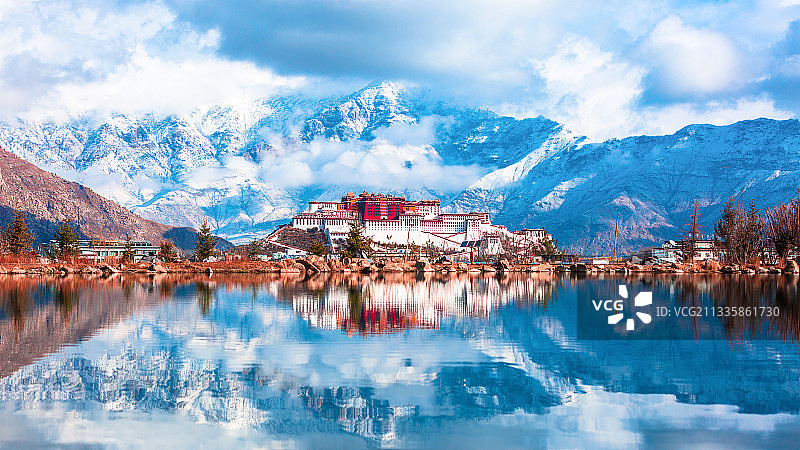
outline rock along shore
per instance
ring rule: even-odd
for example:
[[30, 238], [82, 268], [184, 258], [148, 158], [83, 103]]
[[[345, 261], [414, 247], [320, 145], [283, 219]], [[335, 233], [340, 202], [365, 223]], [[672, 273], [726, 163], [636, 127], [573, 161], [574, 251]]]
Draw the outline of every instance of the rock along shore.
[[424, 260], [417, 261], [398, 259], [383, 261], [373, 261], [365, 259], [355, 259], [342, 261], [313, 256], [279, 261], [224, 261], [208, 263], [185, 262], [171, 263], [147, 263], [111, 265], [105, 264], [93, 265], [82, 263], [30, 264], [0, 265], [0, 274], [31, 274], [66, 275], [70, 274], [105, 275], [116, 273], [148, 273], [152, 274], [167, 273], [262, 273], [311, 275], [321, 273], [488, 273], [533, 272], [576, 273], [582, 274], [601, 273], [654, 273], [689, 274], [696, 273], [763, 274], [800, 273], [797, 262], [789, 260], [783, 269], [773, 266], [722, 266], [716, 261], [710, 261], [690, 267], [677, 264], [653, 265], [638, 265], [629, 263], [610, 265], [566, 264], [515, 264], [502, 260], [491, 264], [481, 263], [455, 263], [433, 264]]

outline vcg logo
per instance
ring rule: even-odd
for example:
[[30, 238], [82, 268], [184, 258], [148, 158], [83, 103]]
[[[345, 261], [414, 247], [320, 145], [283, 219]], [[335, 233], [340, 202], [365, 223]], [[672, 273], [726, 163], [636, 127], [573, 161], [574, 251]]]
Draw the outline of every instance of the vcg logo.
[[[621, 299], [609, 300], [591, 300], [596, 311], [604, 310], [615, 314], [608, 315], [608, 324], [615, 325], [622, 321], [625, 316], [624, 311], [624, 300], [629, 298], [627, 286], [623, 285], [618, 285], [618, 293]], [[637, 311], [634, 316], [630, 317], [626, 320], [626, 329], [630, 331], [635, 330], [635, 321], [633, 317], [637, 317], [645, 324], [649, 324], [652, 319], [651, 315], [646, 313]], [[652, 292], [640, 292], [634, 298], [634, 307], [637, 308], [647, 306], [652, 304]]]

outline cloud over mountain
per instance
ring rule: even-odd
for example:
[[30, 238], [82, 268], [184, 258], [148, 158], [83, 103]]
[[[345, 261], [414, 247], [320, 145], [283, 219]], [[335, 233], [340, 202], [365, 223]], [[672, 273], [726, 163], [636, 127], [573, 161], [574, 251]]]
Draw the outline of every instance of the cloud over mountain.
[[0, 115], [7, 119], [101, 115], [136, 112], [185, 113], [203, 105], [243, 102], [289, 90], [324, 95], [347, 92], [374, 79], [400, 79], [430, 87], [438, 97], [470, 107], [481, 106], [518, 117], [550, 116], [596, 140], [645, 133], [668, 133], [695, 121], [721, 124], [756, 117], [787, 118], [800, 113], [796, 93], [800, 6], [794, 2], [622, 2], [543, 1], [529, 2], [443, 1], [439, 2], [285, 1], [279, 0], [234, 2], [166, 0], [13, 2], [4, 0], [0, 12]]

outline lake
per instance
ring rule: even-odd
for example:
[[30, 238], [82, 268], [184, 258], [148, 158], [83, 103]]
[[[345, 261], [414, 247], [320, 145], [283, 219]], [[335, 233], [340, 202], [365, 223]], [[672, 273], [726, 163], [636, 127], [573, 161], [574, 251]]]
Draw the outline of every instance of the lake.
[[189, 276], [171, 275], [46, 278], [11, 276], [0, 277], [0, 447], [299, 448], [427, 447], [472, 448], [605, 447], [796, 447], [800, 439], [800, 296], [797, 276], [639, 275], [560, 276], [547, 274], [479, 275], [332, 275], [313, 278], [237, 275]]

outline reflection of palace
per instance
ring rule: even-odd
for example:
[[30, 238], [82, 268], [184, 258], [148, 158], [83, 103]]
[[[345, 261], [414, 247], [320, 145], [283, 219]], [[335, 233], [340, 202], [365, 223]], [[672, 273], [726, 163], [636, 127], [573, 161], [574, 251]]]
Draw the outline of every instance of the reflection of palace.
[[464, 276], [459, 278], [433, 279], [418, 281], [412, 277], [401, 278], [396, 281], [378, 280], [363, 278], [350, 285], [338, 284], [328, 284], [323, 293], [304, 290], [277, 295], [280, 300], [292, 302], [294, 310], [315, 327], [344, 329], [349, 332], [384, 333], [409, 328], [439, 328], [442, 317], [487, 317], [491, 311], [509, 304], [525, 303], [546, 304], [554, 291], [551, 278], [541, 279], [528, 276], [501, 280], [494, 278], [472, 278]]

